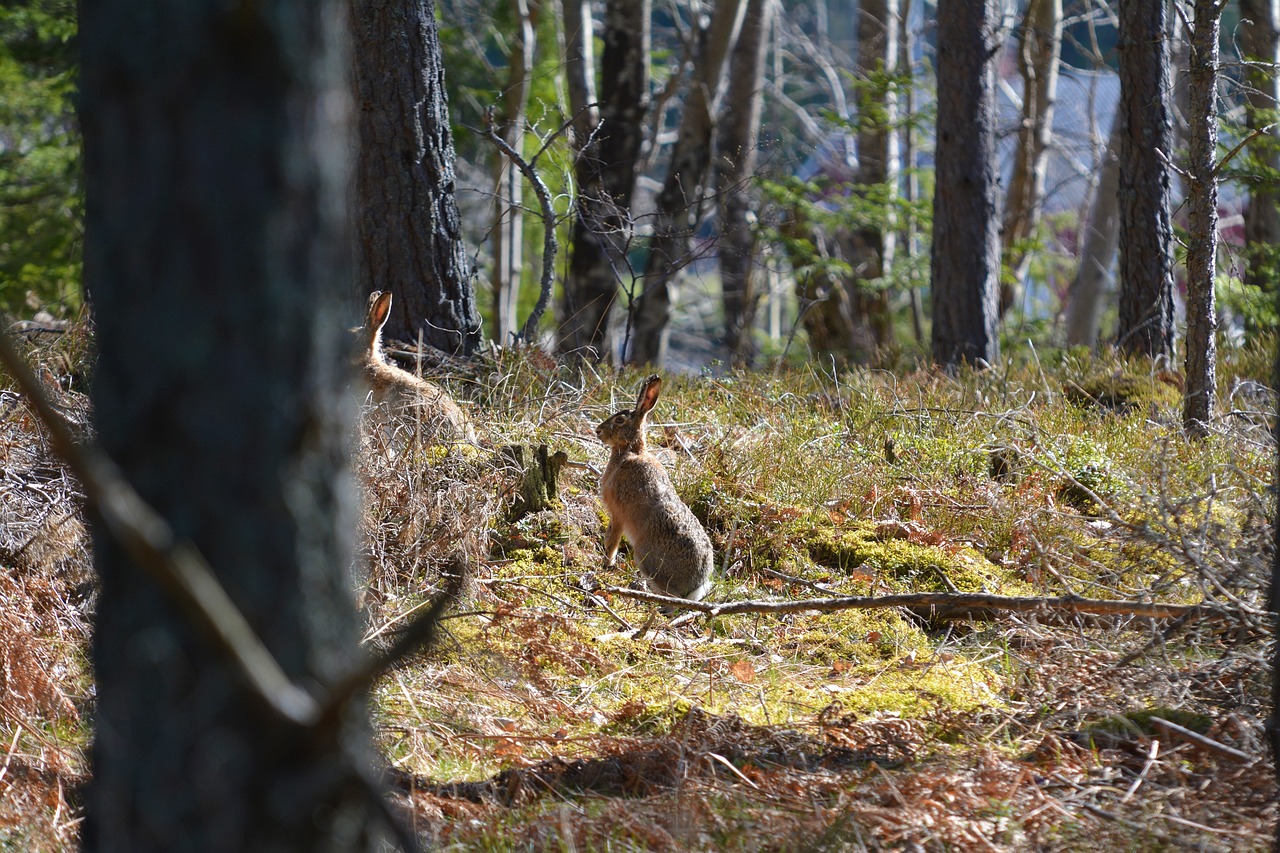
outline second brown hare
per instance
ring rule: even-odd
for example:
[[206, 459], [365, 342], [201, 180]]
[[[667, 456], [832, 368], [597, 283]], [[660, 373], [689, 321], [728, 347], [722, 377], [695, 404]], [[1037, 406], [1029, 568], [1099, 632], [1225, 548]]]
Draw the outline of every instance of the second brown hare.
[[370, 294], [364, 325], [361, 329], [362, 343], [360, 354], [362, 373], [369, 388], [372, 404], [387, 407], [390, 411], [415, 410], [420, 413], [425, 437], [441, 441], [460, 440], [475, 443], [475, 432], [467, 416], [446, 391], [437, 385], [387, 362], [382, 349], [382, 330], [388, 318], [392, 301], [392, 293], [376, 291]]
[[687, 505], [681, 500], [661, 463], [647, 452], [645, 437], [646, 417], [657, 402], [662, 380], [656, 374], [645, 381], [633, 410], [618, 412], [599, 424], [595, 433], [612, 452], [601, 480], [601, 495], [611, 518], [604, 542], [606, 563], [614, 566], [622, 536], [626, 534], [638, 566], [652, 592], [699, 601], [710, 590], [714, 556], [709, 536]]

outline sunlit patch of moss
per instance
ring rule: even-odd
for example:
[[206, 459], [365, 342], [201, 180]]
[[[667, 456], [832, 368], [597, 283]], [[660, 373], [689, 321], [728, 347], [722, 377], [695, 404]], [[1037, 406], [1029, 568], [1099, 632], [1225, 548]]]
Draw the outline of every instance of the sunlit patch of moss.
[[1178, 405], [1181, 399], [1181, 392], [1172, 379], [1149, 373], [1142, 374], [1125, 370], [1118, 370], [1108, 373], [1094, 373], [1066, 383], [1063, 390], [1069, 401], [1081, 406], [1098, 406], [1107, 411], [1124, 413], [1153, 404], [1158, 407], [1173, 407]]
[[995, 564], [971, 547], [952, 545], [946, 547], [918, 544], [902, 539], [883, 536], [873, 523], [859, 522], [848, 527], [818, 526], [810, 531], [804, 542], [808, 556], [816, 563], [854, 576], [864, 584], [869, 592], [887, 587], [895, 591], [989, 592], [1009, 595], [1031, 594], [1031, 589], [1023, 581]]

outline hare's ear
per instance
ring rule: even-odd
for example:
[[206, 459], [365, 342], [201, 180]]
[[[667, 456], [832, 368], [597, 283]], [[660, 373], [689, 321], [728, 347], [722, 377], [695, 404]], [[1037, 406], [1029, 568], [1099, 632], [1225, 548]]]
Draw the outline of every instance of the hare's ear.
[[655, 374], [647, 379], [638, 396], [635, 412], [643, 416], [653, 409], [657, 401], [661, 386], [661, 377]]
[[368, 313], [368, 326], [373, 329], [381, 329], [388, 319], [393, 294], [389, 291], [385, 292], [374, 292], [370, 297]]

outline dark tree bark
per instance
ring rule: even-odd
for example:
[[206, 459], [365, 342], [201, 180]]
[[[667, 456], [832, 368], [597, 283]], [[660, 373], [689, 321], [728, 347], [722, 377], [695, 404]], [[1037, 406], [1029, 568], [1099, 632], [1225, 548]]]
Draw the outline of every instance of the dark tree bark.
[[1170, 205], [1170, 161], [1173, 145], [1169, 79], [1169, 47], [1166, 36], [1166, 0], [1128, 0], [1119, 5], [1118, 50], [1119, 58], [1121, 139], [1119, 169], [1119, 277], [1120, 283], [1118, 344], [1124, 352], [1155, 357], [1172, 355], [1174, 333], [1173, 315], [1172, 236]]
[[1187, 182], [1189, 193], [1189, 228], [1187, 254], [1187, 290], [1186, 377], [1183, 418], [1184, 431], [1190, 436], [1200, 438], [1206, 437], [1215, 398], [1216, 368], [1216, 330], [1215, 283], [1217, 243], [1218, 201], [1215, 148], [1218, 137], [1218, 126], [1216, 97], [1222, 0], [1194, 0], [1194, 20], [1190, 34], [1189, 67], [1188, 161]]
[[699, 222], [709, 187], [703, 186], [710, 170], [715, 117], [722, 88], [724, 65], [739, 31], [747, 0], [715, 0], [708, 24], [698, 33], [698, 47], [677, 135], [661, 192], [657, 197], [642, 294], [634, 309], [635, 324], [630, 363], [660, 366], [665, 360], [671, 307], [674, 301], [678, 273], [691, 261], [692, 235]]
[[996, 202], [997, 178], [994, 162], [994, 58], [998, 49], [994, 7], [991, 0], [939, 0], [937, 67], [938, 104], [935, 193], [932, 256], [932, 351], [935, 362], [950, 367], [962, 363], [994, 362], [1000, 353], [997, 330], [1000, 262], [999, 223]]
[[610, 0], [606, 3], [599, 94], [599, 122], [580, 135], [579, 144], [584, 145], [577, 166], [578, 195], [571, 256], [561, 312], [561, 353], [598, 360], [609, 355], [608, 322], [622, 278], [629, 270], [626, 253], [630, 245], [632, 228], [630, 212], [649, 102], [650, 0]]
[[[1280, 171], [1280, 127], [1275, 126], [1272, 112], [1280, 103], [1280, 10], [1274, 0], [1240, 0], [1241, 24], [1238, 31], [1240, 52], [1248, 63], [1245, 68], [1245, 89], [1246, 123], [1250, 132], [1259, 134], [1249, 148], [1254, 161], [1264, 164], [1274, 174]], [[1254, 181], [1249, 187], [1249, 201], [1244, 213], [1245, 247], [1245, 283], [1260, 288], [1274, 288], [1275, 284], [1266, 267], [1269, 254], [1272, 265], [1280, 262], [1276, 254], [1280, 245], [1280, 191], [1273, 178]]]
[[725, 346], [733, 364], [749, 364], [755, 352], [751, 333], [759, 297], [756, 287], [755, 235], [750, 222], [753, 205], [750, 183], [755, 174], [762, 107], [767, 35], [771, 26], [774, 3], [770, 0], [748, 0], [744, 20], [730, 59], [729, 80], [719, 125], [716, 147], [718, 172], [717, 185], [723, 189], [718, 197], [721, 238], [718, 247], [725, 326]]
[[455, 194], [454, 154], [434, 1], [353, 0], [354, 65], [359, 134], [356, 180], [357, 278], [361, 296], [373, 290], [391, 291], [396, 298], [384, 333], [393, 339], [416, 340], [420, 331], [427, 344], [452, 354], [470, 355], [481, 342], [481, 328]]
[[[351, 666], [358, 635], [348, 576], [354, 526], [345, 461], [351, 402], [345, 393], [351, 320], [350, 236], [346, 226], [348, 137], [344, 5], [338, 1], [158, 4], [145, 0], [85, 0], [80, 15], [82, 105], [87, 191], [85, 270], [94, 298], [98, 352], [92, 393], [99, 440], [140, 494], [205, 555], [225, 589], [294, 683], [327, 683]], [[364, 711], [353, 706], [345, 723], [320, 740], [278, 719], [257, 703], [213, 645], [95, 521], [95, 560], [101, 587], [93, 649], [97, 689], [92, 781], [86, 796], [85, 848], [104, 851], [241, 850], [297, 851], [374, 849], [368, 799], [349, 783], [351, 762], [369, 758]]]

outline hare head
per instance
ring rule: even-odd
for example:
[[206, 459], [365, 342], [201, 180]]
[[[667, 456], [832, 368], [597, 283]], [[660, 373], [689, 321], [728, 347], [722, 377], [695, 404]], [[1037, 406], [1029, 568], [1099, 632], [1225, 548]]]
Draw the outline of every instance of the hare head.
[[646, 453], [645, 431], [646, 417], [656, 404], [661, 388], [661, 378], [655, 374], [647, 378], [640, 391], [634, 409], [615, 413], [597, 426], [596, 433], [599, 439], [614, 451], [641, 454]]
[[369, 361], [384, 361], [382, 350], [382, 330], [387, 321], [392, 303], [392, 292], [374, 291], [369, 295], [364, 325], [359, 330], [362, 343], [360, 356]]

